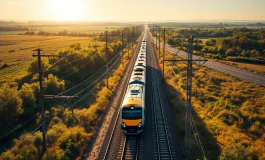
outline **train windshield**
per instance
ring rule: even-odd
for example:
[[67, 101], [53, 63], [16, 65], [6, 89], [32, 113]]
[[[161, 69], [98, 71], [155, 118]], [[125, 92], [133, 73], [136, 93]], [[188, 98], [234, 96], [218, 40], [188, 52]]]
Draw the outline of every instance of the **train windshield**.
[[134, 106], [136, 107], [124, 107], [122, 110], [122, 119], [130, 119], [128, 120], [137, 119], [141, 119], [142, 117], [142, 111], [141, 107], [140, 107]]

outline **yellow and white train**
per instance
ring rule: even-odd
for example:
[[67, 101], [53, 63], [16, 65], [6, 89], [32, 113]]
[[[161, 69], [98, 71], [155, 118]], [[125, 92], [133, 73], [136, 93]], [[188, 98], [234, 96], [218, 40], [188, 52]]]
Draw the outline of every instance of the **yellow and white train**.
[[145, 95], [146, 73], [146, 38], [145, 40], [146, 35], [144, 35], [144, 38], [141, 44], [140, 52], [138, 54], [129, 82], [124, 99], [122, 105], [120, 109], [120, 123], [122, 131], [126, 134], [131, 135], [139, 134], [143, 132], [143, 128], [145, 123]]

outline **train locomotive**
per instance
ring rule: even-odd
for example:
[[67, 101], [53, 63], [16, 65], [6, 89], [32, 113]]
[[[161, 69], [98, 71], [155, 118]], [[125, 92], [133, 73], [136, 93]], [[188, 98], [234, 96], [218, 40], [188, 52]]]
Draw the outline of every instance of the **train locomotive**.
[[144, 35], [143, 41], [142, 41], [139, 53], [138, 53], [130, 79], [127, 88], [123, 102], [120, 108], [120, 122], [121, 128], [124, 133], [128, 135], [134, 135], [142, 133], [143, 131], [144, 126], [145, 122], [145, 94], [146, 72], [146, 38], [145, 40], [146, 35]]

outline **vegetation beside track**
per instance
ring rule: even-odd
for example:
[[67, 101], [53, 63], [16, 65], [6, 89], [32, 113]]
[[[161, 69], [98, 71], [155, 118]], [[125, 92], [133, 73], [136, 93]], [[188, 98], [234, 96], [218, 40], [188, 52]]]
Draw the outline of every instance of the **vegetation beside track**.
[[[265, 132], [265, 116], [264, 112], [265, 108], [265, 88], [257, 84], [246, 81], [202, 66], [194, 65], [193, 90], [193, 114], [205, 152], [207, 159], [264, 159], [265, 147], [264, 130]], [[184, 139], [185, 133], [185, 106], [181, 101], [185, 101], [186, 89], [185, 91], [186, 66], [183, 64], [175, 64], [167, 62], [165, 64], [165, 69], [166, 87], [168, 91], [168, 97], [172, 106], [176, 112], [176, 120], [179, 139]], [[192, 156], [195, 158], [200, 158], [200, 153], [194, 138], [192, 141]], [[169, 52], [166, 52], [166, 59], [175, 58], [173, 59], [180, 58], [173, 55]], [[160, 66], [162, 69], [162, 57], [160, 60]], [[182, 141], [180, 145], [184, 147], [184, 141]], [[179, 92], [181, 99], [179, 98]]]
[[[73, 159], [78, 158], [80, 154], [83, 154], [85, 144], [90, 142], [90, 138], [95, 132], [95, 128], [102, 118], [107, 108], [109, 102], [125, 69], [120, 62], [119, 58], [119, 54], [121, 47], [121, 42], [117, 39], [110, 42], [108, 50], [109, 58], [115, 58], [109, 65], [114, 67], [110, 69], [109, 84], [109, 89], [105, 88], [105, 83], [100, 83], [101, 79], [91, 87], [84, 91], [76, 101], [80, 101], [74, 105], [73, 114], [70, 108], [72, 103], [66, 103], [66, 105], [61, 105], [64, 103], [45, 103], [46, 116], [49, 116], [46, 121], [47, 131], [47, 149], [43, 157], [46, 159]], [[89, 44], [88, 47], [84, 47], [77, 43], [65, 49], [59, 50], [57, 54], [72, 53], [70, 56], [64, 59], [52, 59], [43, 63], [44, 68], [49, 68], [49, 76], [44, 80], [45, 94], [58, 94], [68, 90], [85, 80], [94, 73], [100, 71], [94, 77], [67, 93], [65, 95], [74, 95], [85, 87], [89, 85], [99, 77], [105, 73], [105, 51], [100, 39], [98, 43]], [[18, 96], [6, 105], [12, 105], [16, 104], [12, 109], [17, 113], [14, 117], [14, 121], [10, 122], [6, 121], [8, 128], [2, 131], [2, 135], [19, 124], [27, 118], [26, 115], [37, 115], [32, 120], [30, 124], [23, 126], [24, 131], [20, 131], [15, 134], [14, 133], [0, 140], [6, 144], [2, 146], [7, 149], [14, 148], [11, 152], [7, 151], [2, 153], [0, 157], [7, 155], [7, 159], [36, 159], [41, 155], [42, 147], [41, 143], [42, 139], [41, 132], [37, 131], [32, 135], [29, 134], [36, 126], [40, 124], [40, 116], [37, 112], [38, 108], [39, 91], [37, 81], [29, 84], [24, 83], [21, 90], [17, 90], [17, 85], [11, 86], [8, 84], [2, 84], [0, 91], [11, 91], [10, 95], [4, 97], [0, 97], [1, 102], [5, 102], [13, 95]], [[36, 72], [36, 63], [34, 60], [28, 69], [32, 75]], [[126, 48], [123, 61], [124, 65], [128, 64], [127, 52]], [[0, 109], [0, 113], [5, 115], [5, 110]], [[55, 66], [51, 67], [54, 62], [57, 62]], [[12, 140], [13, 136], [18, 138]], [[5, 149], [1, 148], [2, 152]], [[130, 50], [130, 56], [132, 50]], [[4, 126], [5, 124], [0, 124]]]

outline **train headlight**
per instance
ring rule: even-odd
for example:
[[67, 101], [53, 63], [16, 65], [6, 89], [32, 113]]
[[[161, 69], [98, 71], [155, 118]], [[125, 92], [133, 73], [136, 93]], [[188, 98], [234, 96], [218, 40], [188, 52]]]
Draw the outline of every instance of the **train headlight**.
[[126, 124], [122, 122], [122, 128], [126, 128]]
[[142, 123], [141, 121], [138, 125], [139, 129], [140, 128], [142, 127]]

